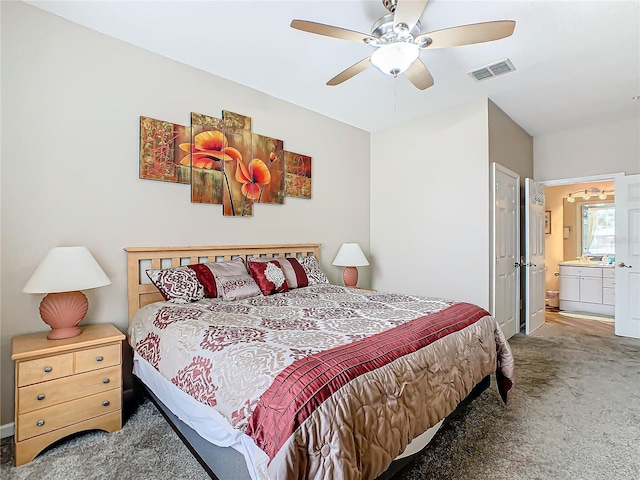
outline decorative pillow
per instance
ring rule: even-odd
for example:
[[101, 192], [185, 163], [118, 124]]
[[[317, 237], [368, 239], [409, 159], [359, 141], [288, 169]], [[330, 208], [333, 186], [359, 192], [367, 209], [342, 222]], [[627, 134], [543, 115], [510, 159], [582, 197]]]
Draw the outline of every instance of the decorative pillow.
[[219, 275], [225, 276], [234, 275], [247, 274], [248, 272], [244, 262], [241, 257], [237, 257], [229, 261], [213, 262], [208, 263], [204, 264], [210, 268], [214, 275], [214, 276]]
[[249, 261], [248, 265], [251, 275], [258, 285], [263, 295], [268, 296], [275, 293], [283, 293], [289, 290], [288, 284], [279, 262], [275, 260], [269, 260], [271, 261], [263, 262]]
[[188, 303], [202, 299], [204, 295], [203, 287], [200, 283], [194, 271], [184, 266], [157, 270], [150, 269], [145, 272], [152, 282], [158, 289], [166, 301], [177, 303]]
[[329, 283], [328, 279], [322, 270], [317, 260], [312, 254], [308, 256], [304, 256], [299, 259], [298, 260], [303, 269], [307, 276], [309, 285], [320, 284], [327, 284]]
[[[300, 288], [305, 287], [309, 285], [309, 279], [304, 269], [297, 258], [284, 258], [282, 263], [286, 278], [290, 287], [293, 282], [296, 286], [292, 288]], [[288, 281], [291, 276], [291, 283]]]
[[273, 261], [278, 263], [284, 274], [289, 289], [304, 287], [308, 286], [308, 279], [304, 270], [296, 258], [268, 258], [257, 257], [249, 259], [249, 269], [251, 272], [251, 262], [261, 262], [263, 263]]
[[213, 262], [189, 265], [188, 268], [192, 269], [195, 273], [204, 290], [204, 296], [208, 298], [214, 298], [220, 296], [218, 293], [215, 279], [215, 275], [223, 275], [221, 276], [247, 274], [247, 269], [241, 257], [237, 257], [231, 261]]
[[237, 300], [261, 295], [260, 289], [252, 276], [246, 273], [238, 275], [230, 275], [226, 276], [222, 275], [216, 275], [217, 290], [220, 297], [224, 300]]
[[213, 274], [210, 268], [205, 264], [194, 264], [186, 266], [193, 271], [203, 287], [204, 297], [209, 298], [214, 298], [218, 296], [217, 291], [215, 279]]

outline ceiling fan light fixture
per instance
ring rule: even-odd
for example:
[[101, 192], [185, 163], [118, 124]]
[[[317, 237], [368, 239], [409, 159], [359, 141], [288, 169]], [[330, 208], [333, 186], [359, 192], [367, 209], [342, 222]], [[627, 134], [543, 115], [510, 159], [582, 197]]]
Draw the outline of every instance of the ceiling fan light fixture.
[[383, 73], [394, 77], [408, 69], [411, 65], [419, 56], [419, 47], [413, 43], [401, 42], [395, 42], [379, 47], [371, 56], [371, 63]]

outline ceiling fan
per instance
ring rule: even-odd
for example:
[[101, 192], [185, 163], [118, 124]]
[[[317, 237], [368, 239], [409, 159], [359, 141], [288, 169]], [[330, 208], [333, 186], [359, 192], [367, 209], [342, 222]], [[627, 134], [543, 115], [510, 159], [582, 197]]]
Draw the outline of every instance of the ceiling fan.
[[515, 28], [515, 21], [494, 21], [453, 27], [426, 33], [421, 33], [420, 19], [428, 0], [382, 0], [383, 5], [391, 12], [375, 22], [370, 35], [342, 28], [309, 21], [296, 19], [291, 22], [291, 27], [302, 31], [365, 44], [376, 48], [372, 55], [354, 64], [328, 81], [326, 85], [335, 86], [362, 72], [372, 64], [385, 74], [395, 76], [404, 73], [413, 85], [419, 89], [423, 90], [435, 84], [432, 75], [419, 58], [420, 50], [458, 46], [486, 42], [500, 39], [510, 36]]

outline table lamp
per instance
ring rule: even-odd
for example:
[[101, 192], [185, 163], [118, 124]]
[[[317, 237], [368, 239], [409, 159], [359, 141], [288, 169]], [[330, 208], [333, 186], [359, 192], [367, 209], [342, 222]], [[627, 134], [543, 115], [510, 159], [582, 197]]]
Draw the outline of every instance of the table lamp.
[[89, 310], [87, 297], [79, 291], [108, 285], [112, 283], [85, 246], [74, 247], [56, 247], [51, 249], [41, 262], [23, 289], [24, 293], [47, 293], [40, 305], [39, 312], [44, 322], [52, 328], [46, 338], [54, 340], [74, 337], [82, 333], [81, 329], [77, 326]]
[[344, 285], [353, 289], [357, 286], [358, 278], [358, 273], [357, 266], [366, 266], [370, 264], [361, 249], [358, 243], [344, 243], [341, 247], [333, 262], [333, 265], [346, 267], [343, 274]]

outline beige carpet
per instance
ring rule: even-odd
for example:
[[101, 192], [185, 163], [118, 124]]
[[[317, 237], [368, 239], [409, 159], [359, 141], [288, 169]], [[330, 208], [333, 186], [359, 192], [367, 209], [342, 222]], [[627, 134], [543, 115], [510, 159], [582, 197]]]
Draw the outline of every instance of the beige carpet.
[[[494, 384], [454, 420], [441, 430], [422, 456], [398, 477], [403, 480], [462, 480], [475, 479], [498, 480], [556, 479], [577, 480], [623, 480], [640, 478], [640, 340], [574, 334], [570, 327], [545, 325], [533, 336], [518, 335], [511, 340], [517, 363], [517, 385], [506, 408], [500, 401]], [[101, 432], [86, 434], [51, 449], [25, 466], [12, 468], [11, 444], [5, 439], [2, 443], [1, 477], [8, 480], [27, 479], [120, 479], [204, 479], [208, 477], [150, 402], [145, 403], [120, 431], [111, 435]]]

